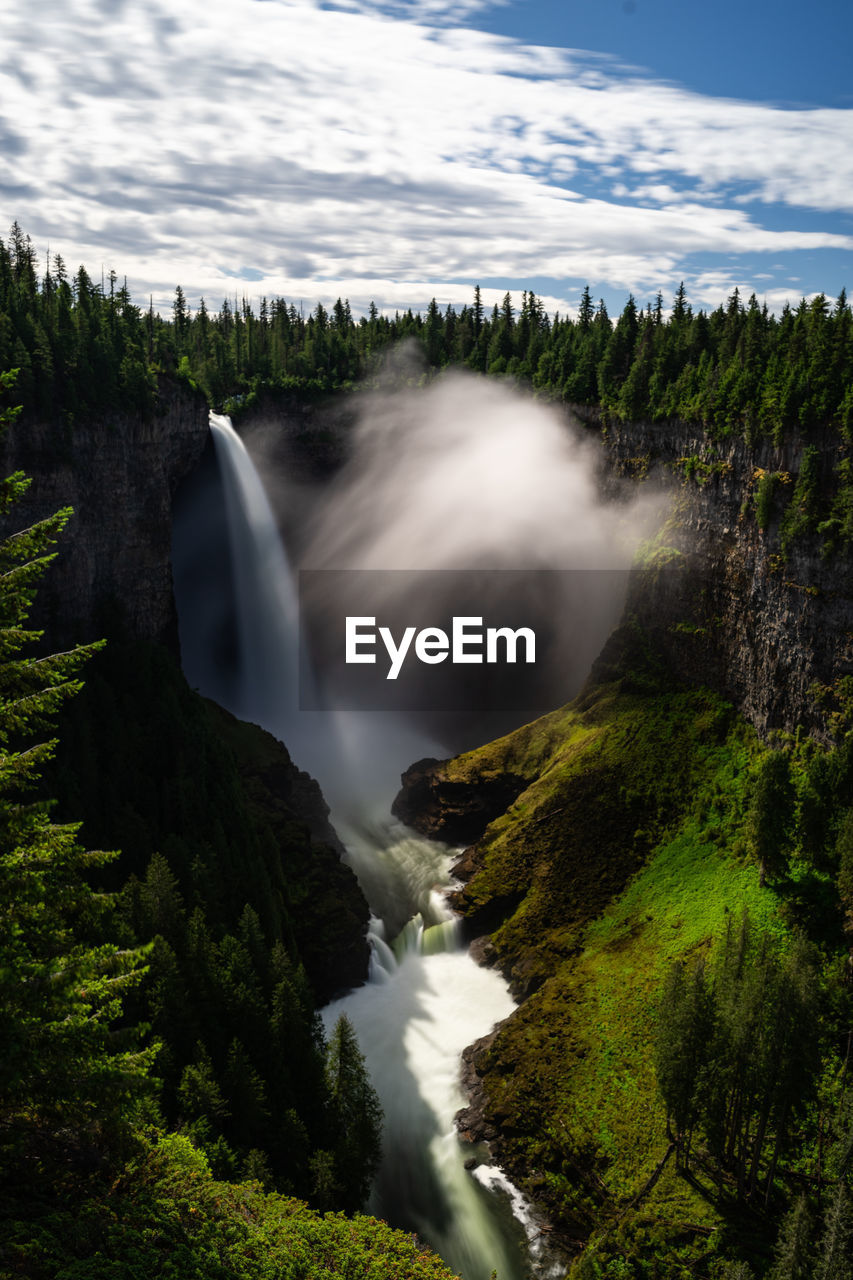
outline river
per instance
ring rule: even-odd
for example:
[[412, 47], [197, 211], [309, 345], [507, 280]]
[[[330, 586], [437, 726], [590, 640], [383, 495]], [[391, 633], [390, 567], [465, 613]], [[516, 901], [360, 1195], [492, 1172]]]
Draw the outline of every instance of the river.
[[502, 1280], [561, 1274], [541, 1253], [541, 1233], [522, 1197], [484, 1153], [464, 1146], [455, 1131], [454, 1116], [465, 1103], [459, 1082], [461, 1051], [512, 1013], [515, 1005], [500, 974], [477, 965], [460, 943], [456, 923], [446, 902], [454, 851], [420, 837], [390, 817], [390, 805], [402, 770], [415, 759], [441, 748], [389, 713], [300, 713], [297, 688], [299, 633], [294, 577], [260, 476], [227, 417], [210, 415], [226, 512], [239, 655], [238, 676], [220, 682], [207, 650], [211, 610], [178, 594], [183, 664], [190, 682], [243, 718], [260, 724], [285, 742], [295, 762], [317, 777], [332, 808], [332, 818], [372, 911], [370, 980], [323, 1010], [327, 1030], [343, 1012], [353, 1023], [384, 1113], [382, 1159], [367, 1209], [402, 1229], [415, 1231], [466, 1280], [488, 1280], [494, 1269]]

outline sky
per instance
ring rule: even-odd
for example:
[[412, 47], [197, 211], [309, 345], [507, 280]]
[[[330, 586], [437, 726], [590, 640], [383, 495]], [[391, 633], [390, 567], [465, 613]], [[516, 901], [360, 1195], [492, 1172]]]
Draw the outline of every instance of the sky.
[[135, 300], [167, 312], [179, 283], [191, 304], [218, 310], [223, 298], [281, 296], [307, 310], [345, 296], [360, 314], [372, 300], [385, 311], [469, 302], [477, 282], [488, 304], [533, 288], [550, 312], [573, 313], [585, 284], [617, 315], [630, 292], [642, 305], [661, 291], [667, 306], [682, 279], [693, 307], [716, 307], [736, 286], [779, 311], [785, 302], [853, 286], [853, 85], [849, 77], [853, 8], [846, 0], [714, 0], [309, 0], [30, 0], [0, 0], [0, 218], [20, 223], [42, 254], [60, 252], [68, 267], [125, 275]]

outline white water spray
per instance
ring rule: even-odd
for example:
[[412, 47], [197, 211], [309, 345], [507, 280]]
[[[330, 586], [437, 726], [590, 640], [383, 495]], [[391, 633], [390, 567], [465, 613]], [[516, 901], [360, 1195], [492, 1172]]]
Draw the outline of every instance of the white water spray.
[[424, 388], [368, 395], [351, 433], [352, 445], [347, 461], [333, 479], [311, 522], [303, 565], [312, 568], [379, 570], [567, 569], [609, 570], [629, 568], [639, 538], [650, 530], [660, 503], [633, 489], [618, 503], [603, 503], [598, 480], [599, 455], [593, 443], [554, 406], [533, 399], [493, 379], [483, 379], [457, 370], [446, 372]]

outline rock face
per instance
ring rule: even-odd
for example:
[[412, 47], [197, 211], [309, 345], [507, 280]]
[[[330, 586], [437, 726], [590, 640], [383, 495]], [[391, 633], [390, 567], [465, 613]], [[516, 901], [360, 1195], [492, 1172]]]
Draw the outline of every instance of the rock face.
[[275, 395], [267, 391], [241, 413], [235, 424], [256, 463], [261, 461], [264, 472], [288, 497], [277, 505], [277, 515], [288, 545], [299, 559], [307, 529], [311, 524], [317, 494], [331, 482], [348, 457], [353, 430], [358, 416], [358, 394], [307, 400], [285, 393]]
[[500, 1130], [489, 1108], [482, 1085], [483, 1069], [482, 1062], [498, 1035], [499, 1027], [463, 1049], [460, 1083], [468, 1104], [456, 1114], [455, 1119], [457, 1130], [462, 1140], [474, 1144], [483, 1142], [491, 1145], [500, 1138]]
[[322, 482], [335, 474], [347, 457], [350, 436], [358, 415], [358, 395], [319, 398], [308, 401], [292, 394], [264, 392], [240, 414], [236, 424], [240, 432], [252, 441], [252, 452], [263, 456], [266, 461], [278, 466], [297, 482]]
[[[18, 419], [0, 446], [4, 476], [20, 470], [33, 479], [25, 498], [11, 512], [6, 533], [24, 527], [69, 505], [75, 511], [57, 547], [57, 560], [42, 581], [30, 622], [44, 631], [52, 651], [106, 636], [114, 645], [123, 640], [162, 645], [178, 656], [178, 633], [172, 569], [172, 504], [181, 482], [197, 467], [209, 438], [208, 409], [204, 398], [185, 384], [164, 378], [160, 384], [157, 410], [150, 418], [118, 413], [106, 420], [75, 424], [72, 432], [59, 424]], [[273, 832], [296, 896], [303, 895], [298, 944], [319, 998], [323, 1000], [366, 979], [368, 906], [351, 870], [340, 861], [342, 847], [328, 820], [328, 810], [317, 783], [293, 765], [285, 748], [256, 726], [241, 725], [218, 708], [220, 736], [232, 742], [237, 771], [247, 798]], [[284, 851], [304, 847], [305, 856], [289, 864]], [[296, 839], [293, 824], [311, 833]]]
[[481, 835], [487, 825], [505, 811], [527, 784], [524, 778], [509, 771], [478, 776], [474, 784], [449, 780], [441, 762], [431, 757], [414, 763], [402, 776], [402, 786], [392, 806], [393, 815], [428, 837], [452, 844], [470, 845]]
[[[267, 823], [279, 847], [294, 902], [292, 926], [299, 954], [321, 1004], [367, 981], [370, 953], [367, 939], [370, 911], [353, 871], [340, 859], [344, 849], [330, 821], [328, 805], [316, 780], [293, 763], [285, 746], [260, 727], [239, 721], [214, 703], [207, 703], [221, 736], [232, 748], [247, 800], [254, 815]], [[308, 840], [299, 833], [298, 827], [307, 828]]]
[[[834, 707], [831, 691], [843, 677], [853, 674], [853, 564], [843, 551], [824, 558], [822, 536], [814, 531], [794, 539], [786, 556], [781, 553], [780, 524], [795, 487], [806, 446], [817, 449], [819, 492], [831, 493], [833, 470], [840, 458], [837, 432], [810, 432], [804, 440], [775, 447], [766, 441], [751, 447], [741, 438], [715, 443], [694, 425], [685, 423], [600, 425], [588, 410], [576, 409], [592, 428], [600, 428], [609, 472], [642, 477], [645, 484], [660, 484], [673, 496], [672, 513], [661, 543], [682, 553], [676, 561], [637, 576], [627, 604], [676, 676], [690, 684], [703, 683], [730, 698], [763, 737], [774, 728], [796, 733], [798, 727], [820, 739], [828, 736], [827, 717]], [[757, 524], [755, 497], [762, 472], [779, 475], [766, 529]]]
[[18, 419], [2, 443], [3, 475], [20, 469], [33, 479], [26, 497], [11, 513], [9, 530], [23, 527], [70, 504], [75, 510], [59, 545], [57, 561], [43, 582], [33, 615], [33, 624], [47, 629], [54, 648], [96, 639], [119, 623], [132, 636], [178, 647], [171, 567], [171, 502], [178, 485], [198, 462], [208, 435], [208, 411], [203, 397], [184, 384], [161, 379], [157, 410], [150, 418], [118, 414], [107, 420], [76, 424], [72, 431], [59, 424]]
[[[804, 732], [828, 741], [840, 683], [853, 673], [853, 564], [843, 552], [825, 557], [822, 535], [813, 531], [795, 537], [783, 555], [780, 529], [808, 448], [816, 449], [818, 498], [826, 508], [839, 458], [838, 433], [809, 433], [805, 439], [777, 447], [765, 441], [751, 447], [741, 438], [714, 443], [694, 423], [634, 423], [603, 426], [595, 412], [575, 405], [574, 412], [602, 442], [601, 481], [605, 492], [625, 477], [661, 489], [670, 513], [644, 568], [634, 574], [622, 626], [613, 634], [593, 668], [592, 682], [603, 682], [636, 666], [637, 644], [645, 645], [667, 666], [672, 681], [705, 685], [732, 701], [763, 738], [773, 731]], [[455, 874], [466, 882], [477, 869], [477, 843], [488, 825], [509, 807], [527, 783], [513, 774], [467, 773], [461, 781], [448, 776], [447, 762], [424, 760], [404, 773], [394, 812], [425, 835], [472, 846], [457, 864]], [[767, 472], [779, 477], [764, 529], [758, 526], [756, 503], [758, 480]]]

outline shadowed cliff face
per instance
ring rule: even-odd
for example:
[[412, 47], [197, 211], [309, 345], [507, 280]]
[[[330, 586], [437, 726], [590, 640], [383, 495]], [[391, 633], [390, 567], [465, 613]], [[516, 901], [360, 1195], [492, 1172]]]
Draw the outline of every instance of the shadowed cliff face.
[[[609, 426], [601, 432], [608, 469], [617, 475], [632, 474], [646, 484], [664, 484], [673, 495], [672, 513], [658, 541], [658, 567], [637, 576], [625, 612], [633, 614], [676, 678], [690, 685], [704, 684], [729, 697], [762, 737], [772, 730], [803, 731], [826, 741], [829, 735], [829, 717], [837, 705], [831, 691], [843, 677], [853, 674], [853, 564], [843, 548], [825, 558], [822, 535], [810, 531], [794, 538], [784, 556], [779, 529], [793, 496], [807, 446], [817, 449], [817, 483], [820, 496], [832, 492], [834, 468], [840, 458], [838, 433], [811, 431], [805, 440], [774, 447], [766, 441], [752, 448], [741, 438], [714, 443], [695, 425], [634, 423]], [[756, 511], [757, 488], [762, 472], [779, 474], [765, 529], [759, 527]], [[599, 678], [607, 678], [608, 646], [596, 666]], [[666, 565], [668, 547], [682, 553]]]
[[[64, 752], [64, 767], [72, 782], [68, 819], [85, 819], [101, 845], [125, 849], [118, 873], [143, 875], [153, 852], [171, 843], [175, 874], [185, 873], [174, 853], [174, 840], [192, 840], [177, 822], [163, 824], [171, 785], [192, 785], [193, 726], [209, 723], [233, 754], [233, 764], [222, 775], [273, 842], [282, 866], [272, 853], [272, 874], [284, 879], [295, 903], [293, 936], [320, 1000], [366, 979], [368, 907], [351, 871], [340, 862], [341, 846], [331, 826], [318, 784], [294, 766], [285, 748], [256, 726], [243, 724], [213, 705], [204, 710], [160, 645], [177, 655], [178, 641], [172, 565], [173, 500], [181, 484], [198, 466], [209, 437], [208, 409], [203, 397], [182, 384], [162, 379], [157, 412], [149, 419], [123, 414], [101, 422], [77, 422], [73, 429], [20, 418], [0, 446], [3, 475], [20, 469], [33, 479], [27, 495], [11, 512], [8, 531], [24, 527], [70, 504], [75, 511], [57, 547], [57, 560], [42, 582], [31, 623], [46, 631], [45, 644], [54, 650], [105, 637], [108, 649], [87, 672], [88, 688], [69, 713], [80, 718], [79, 749]], [[103, 728], [97, 707], [118, 706], [119, 740], [101, 757]], [[245, 838], [229, 845], [240, 859], [246, 855]], [[150, 666], [154, 673], [145, 687], [140, 672]], [[64, 735], [74, 742], [72, 723], [64, 724]], [[115, 801], [108, 814], [105, 795], [114, 793]], [[241, 909], [240, 884], [232, 890]]]
[[198, 462], [208, 435], [208, 411], [203, 397], [186, 386], [162, 379], [157, 409], [150, 419], [124, 414], [99, 422], [78, 421], [73, 428], [31, 421], [23, 414], [0, 445], [4, 476], [20, 469], [33, 479], [27, 495], [11, 512], [9, 530], [25, 526], [70, 504], [75, 510], [57, 549], [57, 561], [44, 580], [32, 617], [33, 625], [45, 628], [54, 648], [99, 638], [118, 623], [135, 638], [177, 645], [176, 615], [172, 587], [171, 554], [171, 506], [176, 487]]

